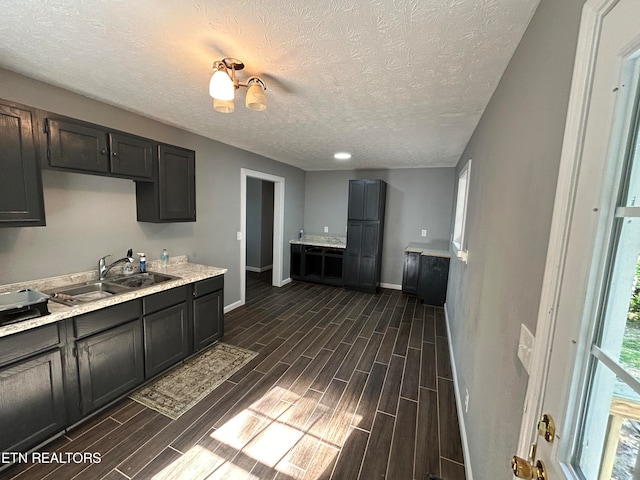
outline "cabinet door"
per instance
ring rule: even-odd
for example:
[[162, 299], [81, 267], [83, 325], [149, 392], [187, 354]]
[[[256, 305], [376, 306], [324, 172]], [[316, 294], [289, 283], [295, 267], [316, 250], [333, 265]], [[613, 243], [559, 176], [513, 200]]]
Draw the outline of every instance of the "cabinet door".
[[375, 291], [377, 284], [379, 264], [378, 263], [378, 254], [379, 232], [380, 224], [377, 222], [363, 222], [362, 233], [362, 241], [360, 257], [360, 287]]
[[381, 212], [381, 208], [382, 182], [377, 180], [366, 180], [364, 183], [364, 208], [362, 220], [373, 221], [380, 220]]
[[188, 317], [186, 304], [183, 303], [144, 317], [145, 374], [146, 378], [150, 378], [183, 359], [189, 354], [188, 329]]
[[82, 413], [87, 414], [126, 393], [144, 380], [142, 329], [141, 321], [137, 320], [86, 338], [77, 342], [79, 380], [80, 384]]
[[360, 282], [360, 260], [362, 244], [363, 227], [363, 223], [359, 221], [349, 221], [347, 231], [347, 242], [345, 251], [343, 275], [345, 286], [358, 286]]
[[2, 102], [0, 106], [0, 172], [0, 226], [45, 226], [43, 195], [40, 171], [34, 137], [34, 116], [31, 110], [8, 103]]
[[158, 166], [159, 208], [160, 220], [183, 220], [190, 219], [195, 222], [195, 155], [193, 151], [170, 146], [160, 145], [159, 150]]
[[193, 303], [194, 327], [194, 343], [196, 352], [209, 345], [224, 335], [222, 299], [222, 290], [220, 290], [195, 299]]
[[34, 446], [54, 434], [65, 429], [66, 419], [61, 354], [60, 348], [0, 369], [0, 440], [0, 451], [22, 451]]
[[87, 172], [104, 173], [109, 173], [109, 157], [107, 149], [107, 136], [104, 130], [90, 125], [49, 118], [47, 120], [48, 150], [49, 164], [53, 167], [57, 167]]
[[402, 292], [406, 294], [416, 294], [417, 290], [419, 273], [420, 259], [420, 254], [413, 252], [405, 252], [404, 257]]
[[348, 208], [348, 220], [364, 220], [365, 202], [365, 180], [350, 180], [349, 183]]
[[111, 156], [110, 165], [111, 173], [129, 177], [153, 179], [153, 146], [151, 141], [146, 140], [131, 136], [121, 134], [109, 133], [110, 154]]
[[418, 291], [417, 293], [418, 299], [429, 305], [444, 306], [446, 298], [450, 258], [422, 255], [420, 259], [420, 270], [418, 284]]

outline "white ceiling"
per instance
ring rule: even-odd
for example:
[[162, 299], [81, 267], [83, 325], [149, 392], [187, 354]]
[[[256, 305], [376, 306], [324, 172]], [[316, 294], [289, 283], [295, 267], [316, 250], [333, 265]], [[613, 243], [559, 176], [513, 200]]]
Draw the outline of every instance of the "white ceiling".
[[[540, 0], [46, 0], [3, 0], [0, 17], [0, 67], [2, 67], [306, 170], [355, 168], [455, 166]], [[234, 114], [215, 113], [207, 90], [213, 61], [225, 57], [236, 57], [247, 66], [238, 76], [260, 75], [267, 84], [268, 109], [263, 112], [249, 111], [244, 105], [245, 88], [238, 91]], [[333, 160], [335, 151], [350, 151], [354, 157], [347, 163]]]

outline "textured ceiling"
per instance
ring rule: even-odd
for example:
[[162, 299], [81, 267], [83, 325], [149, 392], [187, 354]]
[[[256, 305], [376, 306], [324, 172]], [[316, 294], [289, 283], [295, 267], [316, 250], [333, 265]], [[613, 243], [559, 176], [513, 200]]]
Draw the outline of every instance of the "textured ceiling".
[[[306, 170], [354, 168], [455, 166], [540, 0], [60, 0], [2, 0], [0, 20], [0, 67], [2, 67]], [[208, 91], [212, 62], [225, 57], [240, 58], [247, 66], [238, 76], [261, 75], [267, 84], [268, 110], [252, 112], [244, 107], [245, 88], [238, 91], [234, 114], [214, 113]], [[335, 151], [350, 151], [354, 156], [349, 163], [335, 161], [332, 156]]]

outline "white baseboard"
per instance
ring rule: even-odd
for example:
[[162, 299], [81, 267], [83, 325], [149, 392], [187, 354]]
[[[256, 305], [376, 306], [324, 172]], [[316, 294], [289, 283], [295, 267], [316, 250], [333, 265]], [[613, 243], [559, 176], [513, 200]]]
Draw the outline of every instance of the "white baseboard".
[[243, 302], [240, 300], [237, 301], [224, 307], [223, 312], [226, 313], [235, 309], [243, 305]]
[[472, 470], [470, 460], [469, 447], [465, 423], [464, 408], [462, 403], [462, 399], [453, 352], [450, 323], [446, 303], [444, 307], [450, 357], [451, 368], [456, 401], [456, 405], [458, 416], [463, 450], [464, 464], [467, 480], [473, 480]]
[[274, 267], [271, 265], [267, 265], [269, 266], [262, 267], [258, 267], [246, 266], [245, 269], [247, 271], [259, 273], [261, 273], [268, 270], [270, 270]]
[[383, 288], [391, 289], [396, 290], [402, 290], [402, 286], [401, 285], [385, 283], [380, 283], [380, 287]]

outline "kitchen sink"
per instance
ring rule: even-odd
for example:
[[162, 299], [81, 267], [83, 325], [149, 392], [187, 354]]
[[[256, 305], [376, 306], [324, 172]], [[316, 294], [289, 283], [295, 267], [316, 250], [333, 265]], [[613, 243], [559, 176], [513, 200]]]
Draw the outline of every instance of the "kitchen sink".
[[176, 279], [178, 277], [152, 272], [145, 273], [142, 273], [121, 277], [110, 280], [111, 283], [130, 288], [141, 288]]
[[108, 280], [88, 282], [58, 288], [47, 292], [51, 296], [51, 300], [69, 306], [74, 306], [103, 299], [115, 295], [132, 291], [179, 278], [174, 276], [152, 272], [143, 273], [113, 278]]

